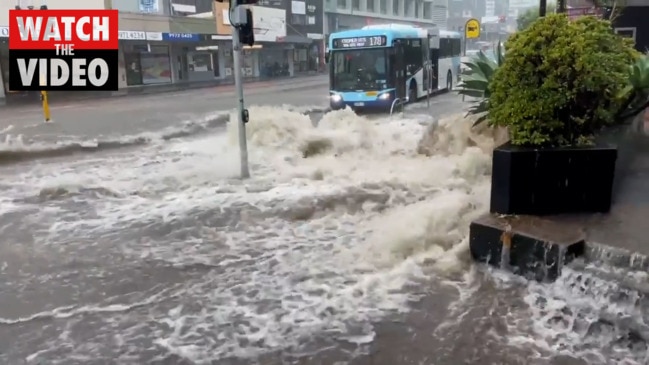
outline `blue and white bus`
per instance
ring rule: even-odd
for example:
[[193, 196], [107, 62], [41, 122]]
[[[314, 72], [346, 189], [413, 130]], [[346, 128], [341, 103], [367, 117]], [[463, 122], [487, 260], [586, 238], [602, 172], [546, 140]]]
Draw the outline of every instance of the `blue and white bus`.
[[446, 49], [452, 45], [450, 40], [455, 34], [433, 28], [425, 29], [407, 25], [387, 24], [381, 25], [367, 26], [361, 29], [338, 32], [330, 36], [327, 58], [330, 70], [330, 104], [333, 109], [340, 109], [348, 106], [354, 108], [389, 108], [397, 98], [413, 102], [431, 93], [435, 90], [447, 87], [451, 88], [459, 73], [459, 53], [457, 57], [457, 65], [448, 57], [442, 58], [456, 53]]

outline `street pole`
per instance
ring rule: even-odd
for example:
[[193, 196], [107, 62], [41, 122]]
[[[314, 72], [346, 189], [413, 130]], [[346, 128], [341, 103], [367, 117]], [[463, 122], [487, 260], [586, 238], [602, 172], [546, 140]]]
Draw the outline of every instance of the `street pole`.
[[[233, 24], [232, 40], [233, 44], [233, 62], [235, 83], [238, 101], [237, 106], [239, 144], [240, 152], [241, 178], [245, 179], [250, 177], [248, 158], [246, 127], [245, 125], [248, 120], [248, 112], [245, 108], [244, 99], [242, 73], [242, 59], [241, 55], [242, 49], [239, 32], [236, 25]], [[231, 11], [235, 8], [231, 7]]]
[[237, 1], [230, 1], [230, 17], [232, 25], [234, 29], [232, 33], [232, 53], [234, 65], [234, 83], [237, 90], [237, 124], [239, 128], [239, 153], [241, 160], [241, 178], [246, 179], [250, 177], [250, 170], [248, 166], [248, 142], [246, 136], [246, 124], [250, 118], [248, 111], [245, 107], [243, 99], [243, 78], [241, 74], [241, 69], [243, 65], [241, 58], [241, 52], [243, 46], [241, 37], [250, 38], [243, 41], [249, 44], [254, 42], [252, 19], [252, 12], [241, 5], [247, 5], [252, 3], [248, 1], [237, 0]]

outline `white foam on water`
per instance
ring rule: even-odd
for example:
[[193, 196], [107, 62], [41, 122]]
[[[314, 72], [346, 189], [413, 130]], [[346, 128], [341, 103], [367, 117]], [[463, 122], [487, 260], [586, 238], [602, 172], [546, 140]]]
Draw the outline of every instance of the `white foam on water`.
[[[490, 152], [494, 139], [470, 133], [471, 121], [458, 114], [437, 122], [425, 115], [398, 118], [363, 118], [346, 110], [328, 113], [316, 128], [305, 115], [275, 107], [250, 108], [251, 120], [247, 126], [252, 178], [244, 182], [237, 179], [239, 173], [236, 123], [229, 124], [227, 134], [176, 142], [100, 159], [84, 159], [46, 169], [42, 165], [15, 177], [23, 196], [38, 195], [44, 190], [75, 187], [108, 189], [114, 194], [92, 202], [96, 216], [88, 217], [77, 212], [75, 218], [57, 224], [65, 213], [39, 218], [50, 223], [47, 244], [69, 237], [106, 234], [128, 229], [138, 222], [164, 223], [185, 222], [193, 232], [191, 241], [176, 242], [173, 238], [149, 238], [143, 229], [140, 239], [116, 245], [120, 252], [139, 258], [162, 260], [178, 266], [197, 264], [214, 266], [199, 282], [189, 283], [179, 296], [183, 301], [171, 312], [149, 314], [151, 319], [167, 329], [158, 333], [157, 346], [200, 364], [229, 357], [249, 357], [298, 344], [306, 339], [326, 333], [352, 336], [355, 342], [374, 339], [371, 325], [359, 333], [357, 327], [392, 313], [406, 310], [411, 296], [403, 287], [430, 274], [431, 267], [441, 276], [467, 269], [466, 254], [469, 222], [487, 209], [489, 190]], [[221, 212], [236, 208], [238, 225], [220, 230], [190, 217], [201, 212]]]
[[[637, 365], [649, 363], [649, 324], [646, 311], [646, 301], [644, 294], [630, 287], [621, 286], [619, 278], [611, 279], [601, 275], [611, 268], [598, 264], [585, 269], [564, 268], [562, 276], [554, 283], [541, 283], [512, 276], [501, 271], [494, 272], [499, 288], [510, 294], [521, 296], [528, 308], [508, 315], [509, 334], [507, 340], [511, 346], [540, 349], [536, 356], [546, 360], [554, 356], [561, 355], [582, 360], [589, 364], [600, 365], [614, 364], [625, 365]], [[646, 275], [635, 273], [628, 273], [628, 279], [647, 285]]]

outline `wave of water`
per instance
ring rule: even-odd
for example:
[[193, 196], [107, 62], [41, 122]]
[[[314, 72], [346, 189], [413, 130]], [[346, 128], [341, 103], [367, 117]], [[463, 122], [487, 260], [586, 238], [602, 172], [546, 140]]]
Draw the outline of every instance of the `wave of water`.
[[[134, 135], [125, 135], [87, 138], [70, 136], [56, 139], [33, 137], [27, 139], [21, 134], [14, 135], [9, 133], [14, 129], [11, 125], [0, 131], [0, 136], [4, 138], [0, 142], [0, 165], [14, 164], [35, 159], [62, 157], [80, 154], [95, 153], [131, 147], [135, 147], [182, 138], [200, 135], [225, 126], [232, 116], [227, 112], [212, 113], [203, 117], [181, 122], [179, 126], [168, 127], [156, 132], [147, 132]], [[325, 110], [314, 108], [285, 108], [291, 111], [305, 114], [316, 118], [325, 112]]]
[[[409, 314], [417, 300], [433, 318], [422, 314], [409, 322], [401, 337], [420, 322], [431, 326], [417, 329], [419, 335], [430, 334], [430, 340], [408, 339], [435, 353], [423, 355], [433, 363], [458, 363], [472, 359], [484, 363], [540, 363], [565, 354], [576, 361], [581, 356], [609, 356], [613, 359], [641, 361], [639, 350], [584, 348], [585, 341], [577, 328], [561, 324], [578, 312], [595, 321], [602, 311], [590, 310], [600, 305], [591, 294], [566, 290], [575, 285], [578, 270], [552, 285], [528, 283], [497, 272], [484, 276], [472, 266], [467, 256], [468, 223], [488, 209], [491, 150], [502, 136], [489, 131], [475, 131], [461, 114], [438, 119], [423, 115], [388, 118], [364, 118], [346, 110], [327, 113], [315, 127], [309, 115], [280, 108], [251, 108], [251, 122], [247, 125], [252, 179], [239, 180], [237, 125], [229, 122], [225, 133], [118, 152], [99, 158], [88, 156], [51, 165], [31, 165], [2, 180], [2, 218], [15, 224], [0, 225], [0, 234], [22, 244], [0, 247], [7, 264], [2, 268], [6, 289], [18, 294], [14, 297], [0, 296], [0, 338], [7, 325], [26, 334], [7, 340], [7, 359], [26, 359], [56, 364], [96, 361], [198, 363], [258, 360], [266, 364], [279, 364], [276, 353], [315, 357], [328, 364], [360, 357], [375, 343], [389, 345], [385, 319]], [[48, 300], [40, 299], [34, 285], [47, 282]], [[457, 343], [474, 343], [472, 354], [455, 348]], [[338, 348], [338, 357], [320, 354]], [[410, 363], [396, 357], [391, 363]], [[593, 337], [606, 342], [604, 334]]]

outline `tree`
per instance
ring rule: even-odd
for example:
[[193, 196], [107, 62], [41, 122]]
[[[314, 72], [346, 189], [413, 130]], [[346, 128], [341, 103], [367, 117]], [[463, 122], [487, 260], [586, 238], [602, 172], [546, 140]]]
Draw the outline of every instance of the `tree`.
[[[518, 30], [520, 31], [528, 28], [533, 22], [539, 18], [539, 8], [531, 8], [519, 15], [517, 19], [518, 26]], [[556, 3], [549, 3], [547, 7], [547, 14], [556, 13]]]

